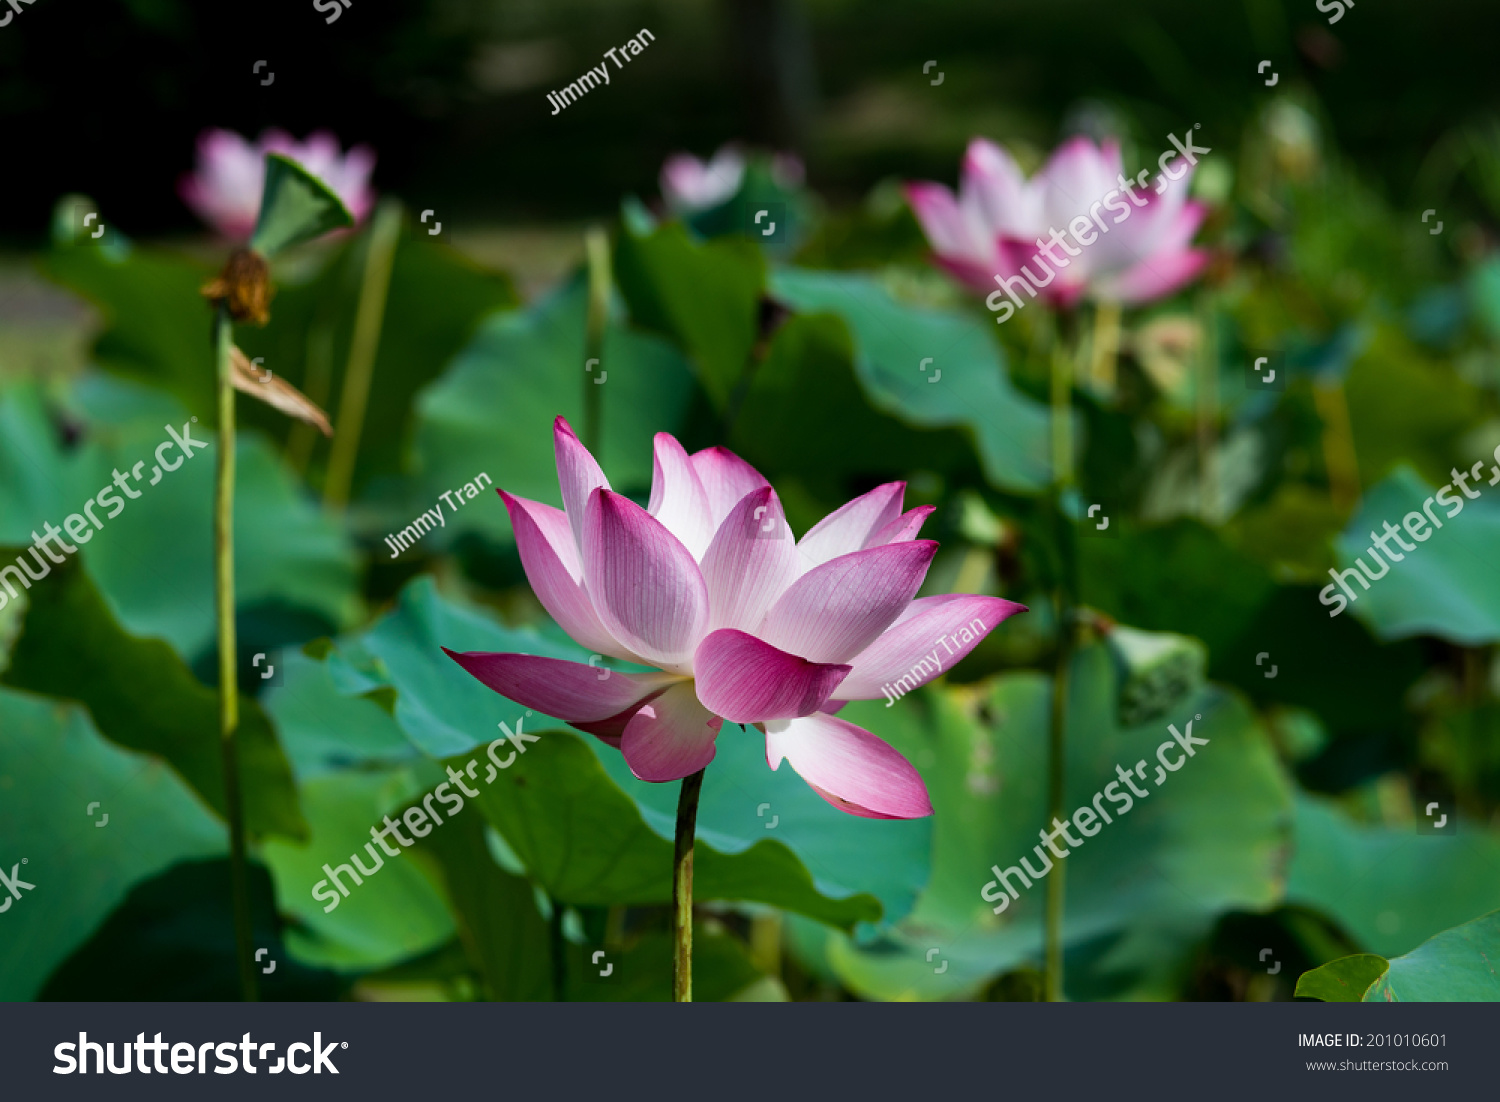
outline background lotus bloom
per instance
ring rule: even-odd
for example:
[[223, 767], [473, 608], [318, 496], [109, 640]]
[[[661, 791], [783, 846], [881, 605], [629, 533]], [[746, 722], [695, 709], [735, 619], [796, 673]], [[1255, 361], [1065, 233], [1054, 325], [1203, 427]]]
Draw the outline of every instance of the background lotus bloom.
[[679, 212], [691, 212], [712, 208], [729, 199], [739, 191], [746, 165], [744, 156], [734, 147], [726, 145], [718, 150], [710, 161], [705, 162], [687, 153], [674, 154], [664, 162], [660, 175], [661, 191], [670, 209]]
[[[1067, 307], [1082, 297], [1131, 305], [1165, 296], [1192, 280], [1207, 263], [1208, 252], [1189, 246], [1206, 213], [1205, 205], [1188, 200], [1193, 167], [1174, 161], [1178, 180], [1123, 177], [1118, 142], [1108, 140], [1100, 147], [1080, 136], [1061, 144], [1038, 175], [1028, 180], [1006, 151], [982, 138], [973, 140], [966, 151], [958, 197], [936, 182], [908, 184], [906, 193], [940, 264], [973, 288], [985, 294], [997, 290], [996, 277], [1011, 278], [1023, 269], [1047, 301]], [[1049, 262], [1038, 246], [1054, 233], [1069, 234], [1068, 225], [1078, 217], [1095, 220], [1092, 244], [1052, 251], [1062, 262]]]
[[775, 491], [750, 465], [722, 447], [688, 455], [673, 436], [658, 433], [649, 509], [616, 494], [565, 420], [557, 418], [554, 439], [564, 510], [504, 493], [522, 562], [540, 602], [576, 642], [590, 650], [654, 667], [653, 673], [608, 673], [586, 664], [514, 654], [447, 652], [476, 678], [513, 701], [565, 720], [619, 748], [636, 777], [658, 783], [687, 777], [709, 765], [723, 721], [756, 726], [765, 735], [768, 763], [776, 770], [785, 759], [825, 800], [855, 815], [907, 819], [932, 813], [926, 789], [915, 769], [882, 739], [832, 714], [849, 700], [892, 697], [926, 682], [969, 652], [990, 630], [1024, 606], [988, 596], [947, 595], [913, 600], [938, 545], [915, 538], [932, 506], [902, 511], [904, 483], [889, 483], [850, 501], [794, 542]]
[[[665, 161], [660, 176], [660, 186], [668, 207], [676, 213], [690, 214], [719, 206], [737, 194], [742, 186], [748, 162], [740, 150], [732, 145], [724, 145], [707, 163], [687, 153], [674, 154]], [[769, 167], [772, 180], [780, 188], [790, 191], [802, 186], [805, 179], [805, 169], [800, 159], [791, 154], [778, 153], [771, 155]]]
[[254, 145], [235, 132], [213, 128], [199, 136], [196, 171], [180, 178], [179, 195], [200, 217], [228, 239], [240, 243], [250, 238], [257, 220], [265, 174], [264, 157], [269, 152], [279, 153], [297, 162], [330, 187], [345, 204], [358, 223], [374, 205], [374, 193], [368, 184], [376, 158], [369, 146], [355, 146], [342, 155], [336, 137], [325, 131], [316, 132], [300, 143], [282, 130], [267, 130]]

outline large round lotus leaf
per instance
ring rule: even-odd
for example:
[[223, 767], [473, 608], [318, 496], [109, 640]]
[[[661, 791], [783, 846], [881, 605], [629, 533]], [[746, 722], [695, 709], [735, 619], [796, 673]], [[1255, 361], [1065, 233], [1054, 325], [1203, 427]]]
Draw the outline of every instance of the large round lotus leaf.
[[[1472, 647], [1500, 640], [1500, 488], [1489, 488], [1488, 464], [1482, 467], [1480, 479], [1469, 480], [1470, 490], [1481, 496], [1468, 500], [1455, 484], [1447, 483], [1446, 506], [1412, 469], [1404, 465], [1366, 493], [1360, 510], [1337, 540], [1338, 569], [1354, 568], [1357, 574], [1345, 582], [1355, 599], [1341, 615], [1354, 614], [1385, 640], [1430, 634]], [[1387, 540], [1390, 556], [1370, 554], [1374, 535], [1384, 535], [1386, 523], [1397, 531], [1406, 548], [1393, 537]], [[1358, 556], [1370, 573], [1384, 575], [1367, 583], [1354, 563]], [[1415, 513], [1412, 528], [1423, 535], [1419, 541], [1403, 525]], [[1443, 525], [1434, 528], [1426, 509], [1430, 498], [1432, 515]]]

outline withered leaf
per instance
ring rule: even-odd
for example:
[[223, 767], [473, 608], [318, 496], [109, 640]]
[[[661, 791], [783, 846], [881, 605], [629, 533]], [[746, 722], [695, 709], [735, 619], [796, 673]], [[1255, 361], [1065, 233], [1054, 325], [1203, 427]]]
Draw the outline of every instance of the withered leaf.
[[315, 425], [326, 437], [332, 437], [333, 433], [327, 414], [296, 388], [269, 370], [255, 367], [238, 346], [231, 346], [231, 353], [234, 384], [237, 390], [250, 395], [294, 418]]

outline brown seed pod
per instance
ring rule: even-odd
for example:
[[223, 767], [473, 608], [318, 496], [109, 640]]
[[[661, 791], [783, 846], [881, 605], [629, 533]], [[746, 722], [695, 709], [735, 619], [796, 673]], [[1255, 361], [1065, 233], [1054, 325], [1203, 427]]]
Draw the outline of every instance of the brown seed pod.
[[236, 321], [265, 325], [269, 319], [269, 306], [272, 295], [268, 265], [264, 258], [250, 249], [240, 248], [231, 254], [222, 273], [203, 287], [200, 292], [214, 305], [225, 304], [231, 317]]

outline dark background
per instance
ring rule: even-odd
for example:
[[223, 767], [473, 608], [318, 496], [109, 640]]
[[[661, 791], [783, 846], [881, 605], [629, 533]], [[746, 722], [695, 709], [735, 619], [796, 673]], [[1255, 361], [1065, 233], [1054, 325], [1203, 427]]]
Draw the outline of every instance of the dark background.
[[[1261, 101], [1258, 61], [1270, 60], [1283, 88], [1305, 82], [1330, 120], [1332, 143], [1378, 179], [1396, 205], [1414, 206], [1423, 159], [1445, 133], [1496, 108], [1496, 8], [1479, 0], [1425, 0], [1420, 4], [1358, 4], [1331, 26], [1312, 0], [974, 2], [713, 0], [646, 3], [588, 0], [356, 0], [333, 25], [306, 0], [230, 3], [205, 0], [37, 0], [0, 29], [0, 241], [15, 247], [39, 242], [55, 198], [70, 190], [91, 194], [132, 234], [172, 233], [196, 226], [174, 191], [200, 130], [217, 124], [253, 136], [273, 124], [301, 136], [320, 127], [378, 149], [377, 186], [466, 222], [565, 219], [613, 211], [621, 193], [654, 194], [660, 161], [679, 148], [706, 155], [728, 138], [756, 141], [801, 153], [817, 190], [834, 198], [856, 196], [888, 174], [953, 179], [955, 155], [974, 132], [1045, 148], [1064, 130], [1123, 120], [1152, 158], [1170, 133], [1201, 122], [1204, 134], [1236, 135]], [[555, 119], [546, 98], [643, 27], [657, 37], [639, 58]], [[276, 78], [267, 88], [251, 70], [263, 58]]]

